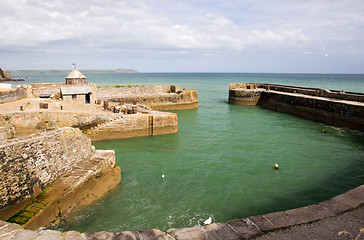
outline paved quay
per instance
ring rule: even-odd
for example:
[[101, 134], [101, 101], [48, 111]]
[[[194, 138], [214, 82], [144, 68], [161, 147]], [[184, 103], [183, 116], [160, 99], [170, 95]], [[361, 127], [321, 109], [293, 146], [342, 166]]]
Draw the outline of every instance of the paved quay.
[[[7, 114], [23, 112], [85, 112], [100, 113], [104, 113], [102, 105], [90, 104], [73, 104], [75, 103], [65, 101], [47, 100], [36, 98], [25, 98], [18, 100], [4, 103], [0, 104], [0, 113]], [[40, 109], [39, 104], [42, 103], [48, 103], [48, 109]], [[21, 106], [23, 110], [19, 110]], [[60, 109], [62, 105], [62, 110]]]

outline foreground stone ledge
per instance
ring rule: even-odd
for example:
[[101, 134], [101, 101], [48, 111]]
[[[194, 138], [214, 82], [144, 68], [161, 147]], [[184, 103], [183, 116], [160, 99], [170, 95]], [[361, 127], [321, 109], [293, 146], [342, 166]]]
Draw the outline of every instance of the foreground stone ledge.
[[51, 240], [56, 239], [74, 239], [78, 240], [85, 239], [99, 240], [103, 239], [136, 240], [168, 240], [201, 239], [225, 239], [229, 240], [242, 239], [253, 239], [263, 234], [270, 232], [298, 226], [304, 224], [311, 223], [330, 218], [336, 219], [335, 217], [356, 209], [364, 205], [364, 185], [363, 185], [326, 201], [317, 204], [290, 210], [249, 217], [244, 219], [236, 219], [223, 223], [215, 223], [205, 226], [197, 226], [189, 228], [175, 229], [170, 229], [166, 232], [156, 229], [152, 229], [144, 231], [126, 231], [114, 233], [108, 232], [97, 232], [81, 233], [74, 231], [63, 232], [51, 230], [43, 230], [37, 231], [25, 230], [22, 226], [0, 221], [0, 239], [6, 239], [10, 240], [21, 239], [47, 239]]
[[[68, 216], [69, 212], [76, 207], [90, 204], [103, 196], [118, 185], [121, 180], [121, 169], [115, 165], [115, 150], [96, 150], [89, 139], [78, 129], [68, 127], [53, 131], [35, 134], [25, 137], [0, 141], [0, 161], [3, 172], [0, 176], [0, 193], [1, 198], [0, 205], [0, 219], [13, 223], [19, 224], [28, 229], [34, 230], [57, 223]], [[0, 225], [1, 231], [14, 232], [10, 229], [18, 225]]]

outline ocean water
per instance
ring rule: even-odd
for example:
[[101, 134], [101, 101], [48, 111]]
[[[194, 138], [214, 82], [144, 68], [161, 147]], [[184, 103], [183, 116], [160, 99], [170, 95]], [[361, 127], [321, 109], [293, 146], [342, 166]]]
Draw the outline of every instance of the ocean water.
[[[181, 88], [198, 89], [199, 109], [172, 111], [178, 114], [179, 132], [175, 134], [128, 139], [93, 142], [97, 149], [115, 149], [116, 161], [122, 170], [122, 184], [103, 198], [90, 206], [73, 211], [67, 221], [60, 224], [56, 229], [86, 232], [95, 231], [132, 231], [156, 228], [163, 230], [201, 225], [204, 220], [211, 216], [214, 222], [218, 222], [304, 206], [320, 202], [347, 191], [364, 183], [364, 135], [286, 114], [275, 112], [252, 106], [234, 106], [227, 103], [229, 82], [261, 82], [313, 87], [360, 92], [364, 92], [364, 75], [287, 74], [211, 73], [141, 73], [137, 74], [88, 74], [86, 79], [99, 85], [125, 85], [176, 84]], [[30, 82], [63, 81], [65, 76], [59, 75], [33, 75]], [[279, 170], [272, 168], [275, 163], [279, 164]]]

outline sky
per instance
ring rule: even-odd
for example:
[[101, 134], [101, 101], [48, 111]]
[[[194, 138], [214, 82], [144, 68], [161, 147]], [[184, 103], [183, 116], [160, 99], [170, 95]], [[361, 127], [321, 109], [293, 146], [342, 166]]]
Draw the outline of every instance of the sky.
[[144, 72], [214, 72], [323, 73], [364, 73], [364, 0], [76, 0], [0, 0], [0, 67], [6, 70], [72, 69], [75, 62], [78, 69], [110, 69], [129, 68]]

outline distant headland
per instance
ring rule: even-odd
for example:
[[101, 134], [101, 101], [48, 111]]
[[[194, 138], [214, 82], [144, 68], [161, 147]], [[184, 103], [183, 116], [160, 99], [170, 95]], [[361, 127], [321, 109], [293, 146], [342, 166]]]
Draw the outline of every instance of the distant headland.
[[[69, 72], [69, 70], [8, 70], [8, 72], [14, 75], [34, 74], [68, 74]], [[133, 69], [118, 69], [114, 70], [110, 69], [84, 69], [86, 70], [81, 70], [82, 72], [87, 73], [137, 73], [139, 72]]]
[[0, 82], [16, 81], [24, 81], [23, 79], [17, 78], [12, 77], [10, 73], [5, 71], [0, 68]]

